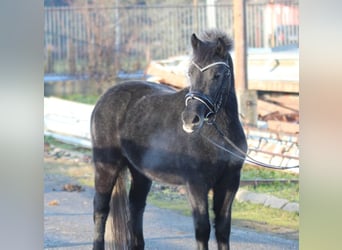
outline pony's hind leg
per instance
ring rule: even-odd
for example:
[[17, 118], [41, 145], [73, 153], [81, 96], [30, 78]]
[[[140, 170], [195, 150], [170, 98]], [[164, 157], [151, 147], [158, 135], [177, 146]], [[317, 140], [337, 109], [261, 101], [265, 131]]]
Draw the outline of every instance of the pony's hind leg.
[[137, 250], [143, 250], [145, 245], [144, 241], [143, 230], [143, 215], [146, 204], [146, 199], [150, 189], [152, 181], [148, 179], [148, 178], [144, 176], [131, 166], [129, 167], [132, 176], [130, 192], [129, 193], [129, 202], [131, 223], [132, 235], [132, 249]]
[[215, 185], [213, 190], [214, 192], [213, 204], [214, 202], [213, 208], [215, 216], [215, 234], [219, 250], [230, 250], [230, 242], [229, 244], [231, 229], [231, 213], [232, 205], [234, 198], [239, 186], [240, 180], [240, 171], [236, 171], [233, 173], [226, 173], [220, 181]]
[[122, 168], [118, 164], [119, 161], [113, 161], [111, 154], [108, 150], [104, 150], [93, 148], [93, 157], [95, 169], [95, 194], [93, 202], [93, 209], [94, 229], [94, 233], [93, 250], [104, 250], [105, 246], [104, 239], [105, 231], [105, 227], [107, 219], [110, 209], [110, 203], [112, 191], [117, 178]]

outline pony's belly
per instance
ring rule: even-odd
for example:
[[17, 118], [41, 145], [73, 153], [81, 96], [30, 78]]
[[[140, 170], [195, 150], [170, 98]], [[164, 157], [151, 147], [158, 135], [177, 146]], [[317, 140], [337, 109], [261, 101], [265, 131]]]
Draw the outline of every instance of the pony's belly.
[[[167, 125], [151, 121], [154, 117], [150, 117], [150, 121], [143, 118], [139, 121], [130, 121], [131, 127], [122, 138], [131, 138], [128, 140], [122, 140], [122, 148], [127, 159], [131, 162], [134, 167], [149, 178], [153, 180], [171, 184], [180, 185], [185, 183], [184, 178], [186, 171], [186, 166], [184, 169], [185, 153], [179, 145], [183, 143], [177, 132], [176, 125], [171, 126], [171, 128], [166, 128]], [[172, 119], [165, 117], [161, 122], [167, 121]]]
[[153, 170], [145, 168], [146, 169], [140, 169], [140, 170], [145, 176], [154, 181], [174, 185], [184, 185], [185, 183], [184, 179], [181, 175], [177, 175], [163, 171]]
[[182, 162], [182, 157], [176, 153], [172, 152], [168, 152], [164, 150], [159, 150], [151, 148], [147, 150], [140, 150], [137, 147], [135, 151], [134, 149], [125, 156], [130, 162], [134, 168], [147, 177], [151, 180], [174, 185], [181, 185], [185, 184], [186, 180], [186, 173], [187, 165], [183, 166]]

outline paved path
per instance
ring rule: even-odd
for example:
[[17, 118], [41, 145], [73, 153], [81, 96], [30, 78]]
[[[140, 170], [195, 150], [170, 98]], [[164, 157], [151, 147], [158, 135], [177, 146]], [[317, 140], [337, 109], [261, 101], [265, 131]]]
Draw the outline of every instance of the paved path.
[[[51, 249], [76, 250], [91, 249], [92, 233], [92, 199], [94, 191], [90, 188], [86, 188], [84, 192], [71, 192], [61, 191], [61, 188], [66, 182], [65, 178], [60, 180], [53, 175], [46, 175], [45, 180], [44, 209], [44, 249]], [[192, 218], [167, 210], [148, 205], [146, 209], [144, 220], [145, 220], [144, 231], [147, 250], [157, 249], [168, 250], [184, 250], [195, 249], [195, 244], [193, 230]], [[285, 239], [273, 235], [232, 227], [231, 244], [232, 249], [254, 250], [277, 250], [298, 249], [298, 241]], [[212, 235], [210, 243], [210, 249], [216, 249], [214, 238]]]

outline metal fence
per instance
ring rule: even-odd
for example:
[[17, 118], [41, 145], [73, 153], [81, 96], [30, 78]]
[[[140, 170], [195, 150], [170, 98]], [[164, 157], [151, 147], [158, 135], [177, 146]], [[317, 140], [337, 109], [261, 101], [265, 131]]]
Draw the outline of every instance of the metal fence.
[[[192, 33], [197, 32], [209, 27], [217, 27], [232, 35], [234, 27], [233, 18], [233, 4], [199, 5], [159, 6], [136, 6], [114, 7], [89, 6], [85, 7], [53, 7], [45, 8], [45, 23], [44, 34], [45, 56], [45, 73], [80, 74], [91, 71], [116, 72], [120, 70], [130, 71], [143, 70], [150, 60], [156, 60], [190, 53], [190, 44], [189, 40]], [[246, 11], [247, 27], [247, 46], [255, 48], [273, 47], [290, 43], [298, 43], [298, 0], [288, 0], [277, 3], [270, 3], [263, 1], [247, 1]]]

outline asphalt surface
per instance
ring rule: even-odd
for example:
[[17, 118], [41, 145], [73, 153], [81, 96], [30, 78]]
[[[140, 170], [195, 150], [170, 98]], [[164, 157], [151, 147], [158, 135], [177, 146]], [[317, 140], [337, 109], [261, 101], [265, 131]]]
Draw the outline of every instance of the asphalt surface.
[[[62, 186], [67, 183], [72, 183], [72, 179], [51, 174], [45, 174], [45, 181], [44, 206], [44, 249], [51, 249], [76, 250], [91, 249], [92, 243], [93, 228], [92, 219], [92, 200], [94, 189], [86, 187], [82, 192], [73, 192], [63, 191]], [[193, 223], [191, 218], [166, 209], [160, 209], [154, 206], [148, 205], [144, 215], [144, 221], [145, 249], [177, 250], [183, 250], [196, 249], [193, 230]], [[269, 250], [292, 249], [298, 249], [298, 241], [286, 239], [270, 234], [257, 232], [245, 229], [233, 227], [231, 237], [231, 249]], [[212, 231], [210, 243], [210, 249], [216, 249], [216, 244]]]

